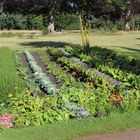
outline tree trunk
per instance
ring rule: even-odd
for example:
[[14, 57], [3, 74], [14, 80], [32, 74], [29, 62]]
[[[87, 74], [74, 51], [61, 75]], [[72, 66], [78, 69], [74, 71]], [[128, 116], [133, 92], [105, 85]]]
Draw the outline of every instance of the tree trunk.
[[86, 19], [82, 18], [81, 14], [80, 16], [79, 14], [80, 24], [81, 28], [82, 40], [84, 48], [84, 51], [88, 52], [90, 46], [89, 39], [89, 35], [87, 29], [87, 24]]
[[55, 32], [54, 21], [54, 20], [53, 16], [50, 16], [48, 20], [48, 32], [51, 33]]
[[125, 22], [126, 22], [125, 26], [127, 31], [130, 31], [130, 24], [129, 23], [131, 19], [131, 4], [130, 0], [127, 0], [127, 5], [126, 9]]

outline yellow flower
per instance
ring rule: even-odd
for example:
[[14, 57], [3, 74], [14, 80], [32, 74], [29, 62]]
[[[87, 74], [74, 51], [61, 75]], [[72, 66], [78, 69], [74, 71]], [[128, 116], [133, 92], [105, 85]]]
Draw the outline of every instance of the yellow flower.
[[13, 95], [14, 94], [10, 93], [8, 95], [9, 98], [13, 97]]
[[30, 95], [31, 94], [31, 90], [27, 89], [26, 88], [26, 93]]
[[18, 86], [15, 86], [14, 88], [15, 90], [18, 89]]

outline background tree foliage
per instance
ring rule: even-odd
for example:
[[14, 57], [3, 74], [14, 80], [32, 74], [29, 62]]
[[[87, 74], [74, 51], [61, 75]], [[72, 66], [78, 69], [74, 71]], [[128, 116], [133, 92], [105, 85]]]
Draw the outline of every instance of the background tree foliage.
[[[38, 24], [38, 25], [38, 26], [42, 26], [42, 24], [43, 23], [39, 24], [37, 22], [37, 19], [42, 22], [45, 21], [44, 24], [45, 25], [55, 24], [58, 29], [61, 28], [66, 28], [66, 27], [63, 23], [67, 24], [74, 20], [76, 21], [76, 27], [78, 24], [77, 19], [72, 15], [78, 15], [80, 20], [81, 30], [83, 42], [85, 50], [88, 50], [89, 46], [90, 46], [88, 36], [88, 31], [89, 25], [93, 24], [93, 28], [96, 25], [100, 27], [105, 26], [109, 26], [109, 30], [110, 29], [115, 26], [112, 25], [115, 24], [118, 30], [123, 28], [123, 24], [130, 27], [130, 25], [132, 29], [134, 29], [134, 25], [137, 25], [139, 29], [139, 18], [140, 17], [136, 15], [140, 13], [140, 0], [0, 0], [0, 8], [1, 16], [3, 13], [6, 14], [18, 14], [26, 15], [27, 21], [32, 21], [36, 16], [40, 16], [40, 15], [45, 19], [47, 18], [47, 20], [44, 20], [37, 18], [33, 21]], [[6, 17], [2, 16], [0, 20], [3, 20]], [[6, 16], [11, 20], [10, 16]], [[19, 18], [21, 18], [20, 15]], [[5, 22], [4, 20], [3, 23]], [[117, 22], [120, 21], [119, 23]], [[21, 29], [23, 28], [18, 28]]]

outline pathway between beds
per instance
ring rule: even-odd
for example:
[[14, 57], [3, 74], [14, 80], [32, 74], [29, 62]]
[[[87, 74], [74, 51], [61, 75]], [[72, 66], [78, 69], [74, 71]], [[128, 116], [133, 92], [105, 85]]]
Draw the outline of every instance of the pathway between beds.
[[140, 140], [140, 129], [136, 129], [138, 130], [132, 130], [124, 132], [122, 132], [111, 134], [106, 134], [102, 135], [92, 136], [82, 137], [75, 140]]

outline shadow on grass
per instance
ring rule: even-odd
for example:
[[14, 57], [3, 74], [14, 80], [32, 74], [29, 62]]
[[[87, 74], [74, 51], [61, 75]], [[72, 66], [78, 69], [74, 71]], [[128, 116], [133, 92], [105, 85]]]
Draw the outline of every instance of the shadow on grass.
[[[131, 72], [136, 74], [140, 74], [140, 60], [136, 60], [134, 59], [130, 60], [125, 56], [118, 55], [112, 50], [104, 48], [96, 47], [91, 47], [90, 52], [89, 50], [89, 55], [94, 56], [96, 56], [96, 61], [94, 58], [91, 62], [87, 62], [92, 65], [93, 64], [98, 63], [98, 65], [110, 65], [110, 63], [115, 67], [119, 68], [123, 71]], [[36, 48], [41, 48], [49, 46], [58, 48], [59, 47], [64, 48], [62, 47], [69, 46], [75, 47], [75, 54], [76, 53], [81, 53], [81, 50], [77, 49], [80, 48], [75, 46], [80, 46], [78, 45], [64, 42], [46, 41], [35, 41], [37, 42], [33, 42], [21, 43], [21, 45], [26, 47], [29, 46]], [[123, 47], [116, 47], [121, 48], [127, 50], [126, 52], [129, 56], [128, 50], [129, 51], [135, 52], [133, 54], [133, 56], [140, 53], [140, 49], [131, 48]]]
[[[133, 48], [123, 47], [119, 47], [117, 48], [121, 48], [125, 50], [132, 51], [138, 53], [140, 52], [140, 49]], [[139, 45], [140, 45], [140, 44], [136, 44]]]
[[[136, 49], [123, 47], [119, 47], [117, 48], [122, 48], [128, 50], [125, 52], [121, 52], [121, 54], [119, 54], [114, 51], [110, 49], [103, 48], [97, 47], [93, 47], [92, 49], [91, 47], [89, 54], [90, 56], [94, 56], [92, 60], [89, 60], [89, 62], [91, 66], [106, 65], [110, 67], [117, 68], [122, 69], [120, 70], [127, 72], [125, 71], [130, 72], [136, 74], [140, 74], [140, 59], [136, 59], [139, 58], [138, 55], [140, 53], [140, 49]], [[132, 51], [133, 55], [131, 55], [132, 56], [135, 58], [128, 58], [129, 55], [130, 57], [130, 53], [129, 51]], [[121, 55], [124, 53], [126, 55]], [[97, 59], [96, 60], [96, 61], [93, 60]]]
[[48, 41], [38, 41], [34, 42], [30, 42], [24, 43], [19, 44], [26, 47], [29, 46], [37, 48], [41, 48], [49, 46], [54, 47], [62, 47], [63, 48], [65, 46], [77, 46], [74, 44], [64, 42], [60, 42]]

